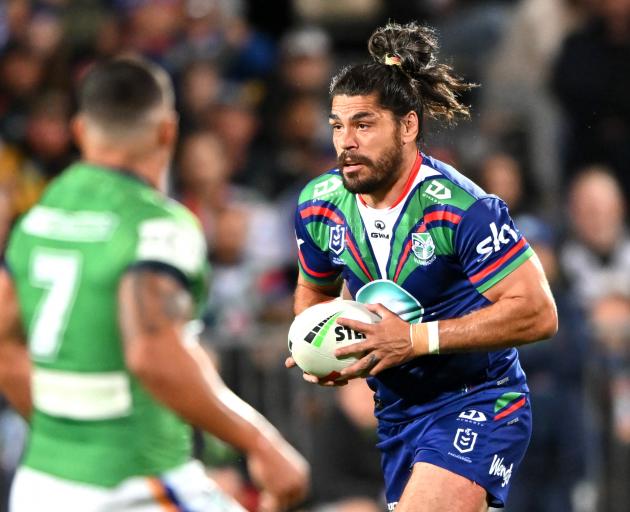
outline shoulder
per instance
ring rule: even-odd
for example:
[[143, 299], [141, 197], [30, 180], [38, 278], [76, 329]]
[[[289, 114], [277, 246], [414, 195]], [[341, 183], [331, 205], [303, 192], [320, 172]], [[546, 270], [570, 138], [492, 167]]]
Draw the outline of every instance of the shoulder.
[[298, 201], [298, 205], [302, 206], [317, 201], [340, 202], [344, 198], [352, 194], [347, 191], [343, 185], [341, 176], [339, 170], [336, 168], [327, 171], [319, 176], [313, 179], [301, 190]]
[[420, 172], [421, 179], [419, 189], [420, 196], [426, 210], [433, 210], [442, 207], [462, 214], [480, 204], [491, 204], [499, 200], [496, 196], [486, 193], [480, 186], [453, 167], [430, 156], [424, 155]]
[[206, 243], [199, 222], [187, 208], [173, 200], [162, 196], [158, 192], [152, 191], [140, 203], [136, 209], [127, 218], [127, 230], [137, 241], [135, 259], [142, 261], [158, 261], [172, 265], [187, 274], [194, 274], [201, 270], [206, 260]]
[[468, 209], [476, 200], [489, 196], [480, 186], [453, 167], [430, 156], [423, 155], [420, 173], [422, 179], [420, 189], [423, 198], [434, 204], [444, 204], [457, 207], [463, 210]]

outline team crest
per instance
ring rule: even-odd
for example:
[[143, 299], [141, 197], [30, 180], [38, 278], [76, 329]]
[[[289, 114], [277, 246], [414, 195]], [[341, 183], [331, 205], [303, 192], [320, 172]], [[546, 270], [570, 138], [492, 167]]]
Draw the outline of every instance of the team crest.
[[344, 251], [345, 247], [345, 243], [346, 227], [338, 224], [333, 227], [332, 226], [330, 230], [329, 247], [332, 252], [338, 256]]
[[430, 233], [426, 232], [422, 233], [412, 233], [412, 250], [417, 263], [424, 266], [431, 264], [436, 259], [435, 252], [435, 245]]

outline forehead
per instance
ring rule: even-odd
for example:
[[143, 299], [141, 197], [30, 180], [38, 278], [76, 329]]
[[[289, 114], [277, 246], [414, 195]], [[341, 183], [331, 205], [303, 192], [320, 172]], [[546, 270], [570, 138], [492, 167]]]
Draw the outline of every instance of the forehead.
[[379, 117], [386, 116], [389, 112], [379, 105], [377, 94], [372, 94], [368, 95], [337, 95], [332, 98], [331, 115], [341, 118], [349, 118], [358, 113], [367, 113]]

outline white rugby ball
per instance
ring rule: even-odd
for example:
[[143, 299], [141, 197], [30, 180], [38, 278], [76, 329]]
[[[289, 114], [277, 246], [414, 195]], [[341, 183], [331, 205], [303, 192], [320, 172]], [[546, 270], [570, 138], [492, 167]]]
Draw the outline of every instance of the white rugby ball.
[[381, 320], [379, 316], [371, 312], [362, 304], [355, 301], [338, 299], [331, 301], [317, 304], [308, 308], [296, 316], [289, 330], [288, 339], [289, 350], [297, 365], [305, 372], [322, 378], [333, 379], [337, 377], [339, 371], [357, 361], [357, 357], [351, 356], [336, 359], [334, 352], [337, 348], [362, 341], [365, 337], [362, 333], [337, 324], [336, 320], [341, 317], [360, 321], [366, 323], [376, 323]]

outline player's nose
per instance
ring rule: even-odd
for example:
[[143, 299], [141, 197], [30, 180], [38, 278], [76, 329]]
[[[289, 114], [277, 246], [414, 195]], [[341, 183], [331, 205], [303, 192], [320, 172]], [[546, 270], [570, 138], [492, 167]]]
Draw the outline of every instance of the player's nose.
[[340, 141], [341, 149], [346, 150], [356, 150], [358, 147], [358, 143], [355, 130], [351, 129], [346, 129], [343, 133]]

